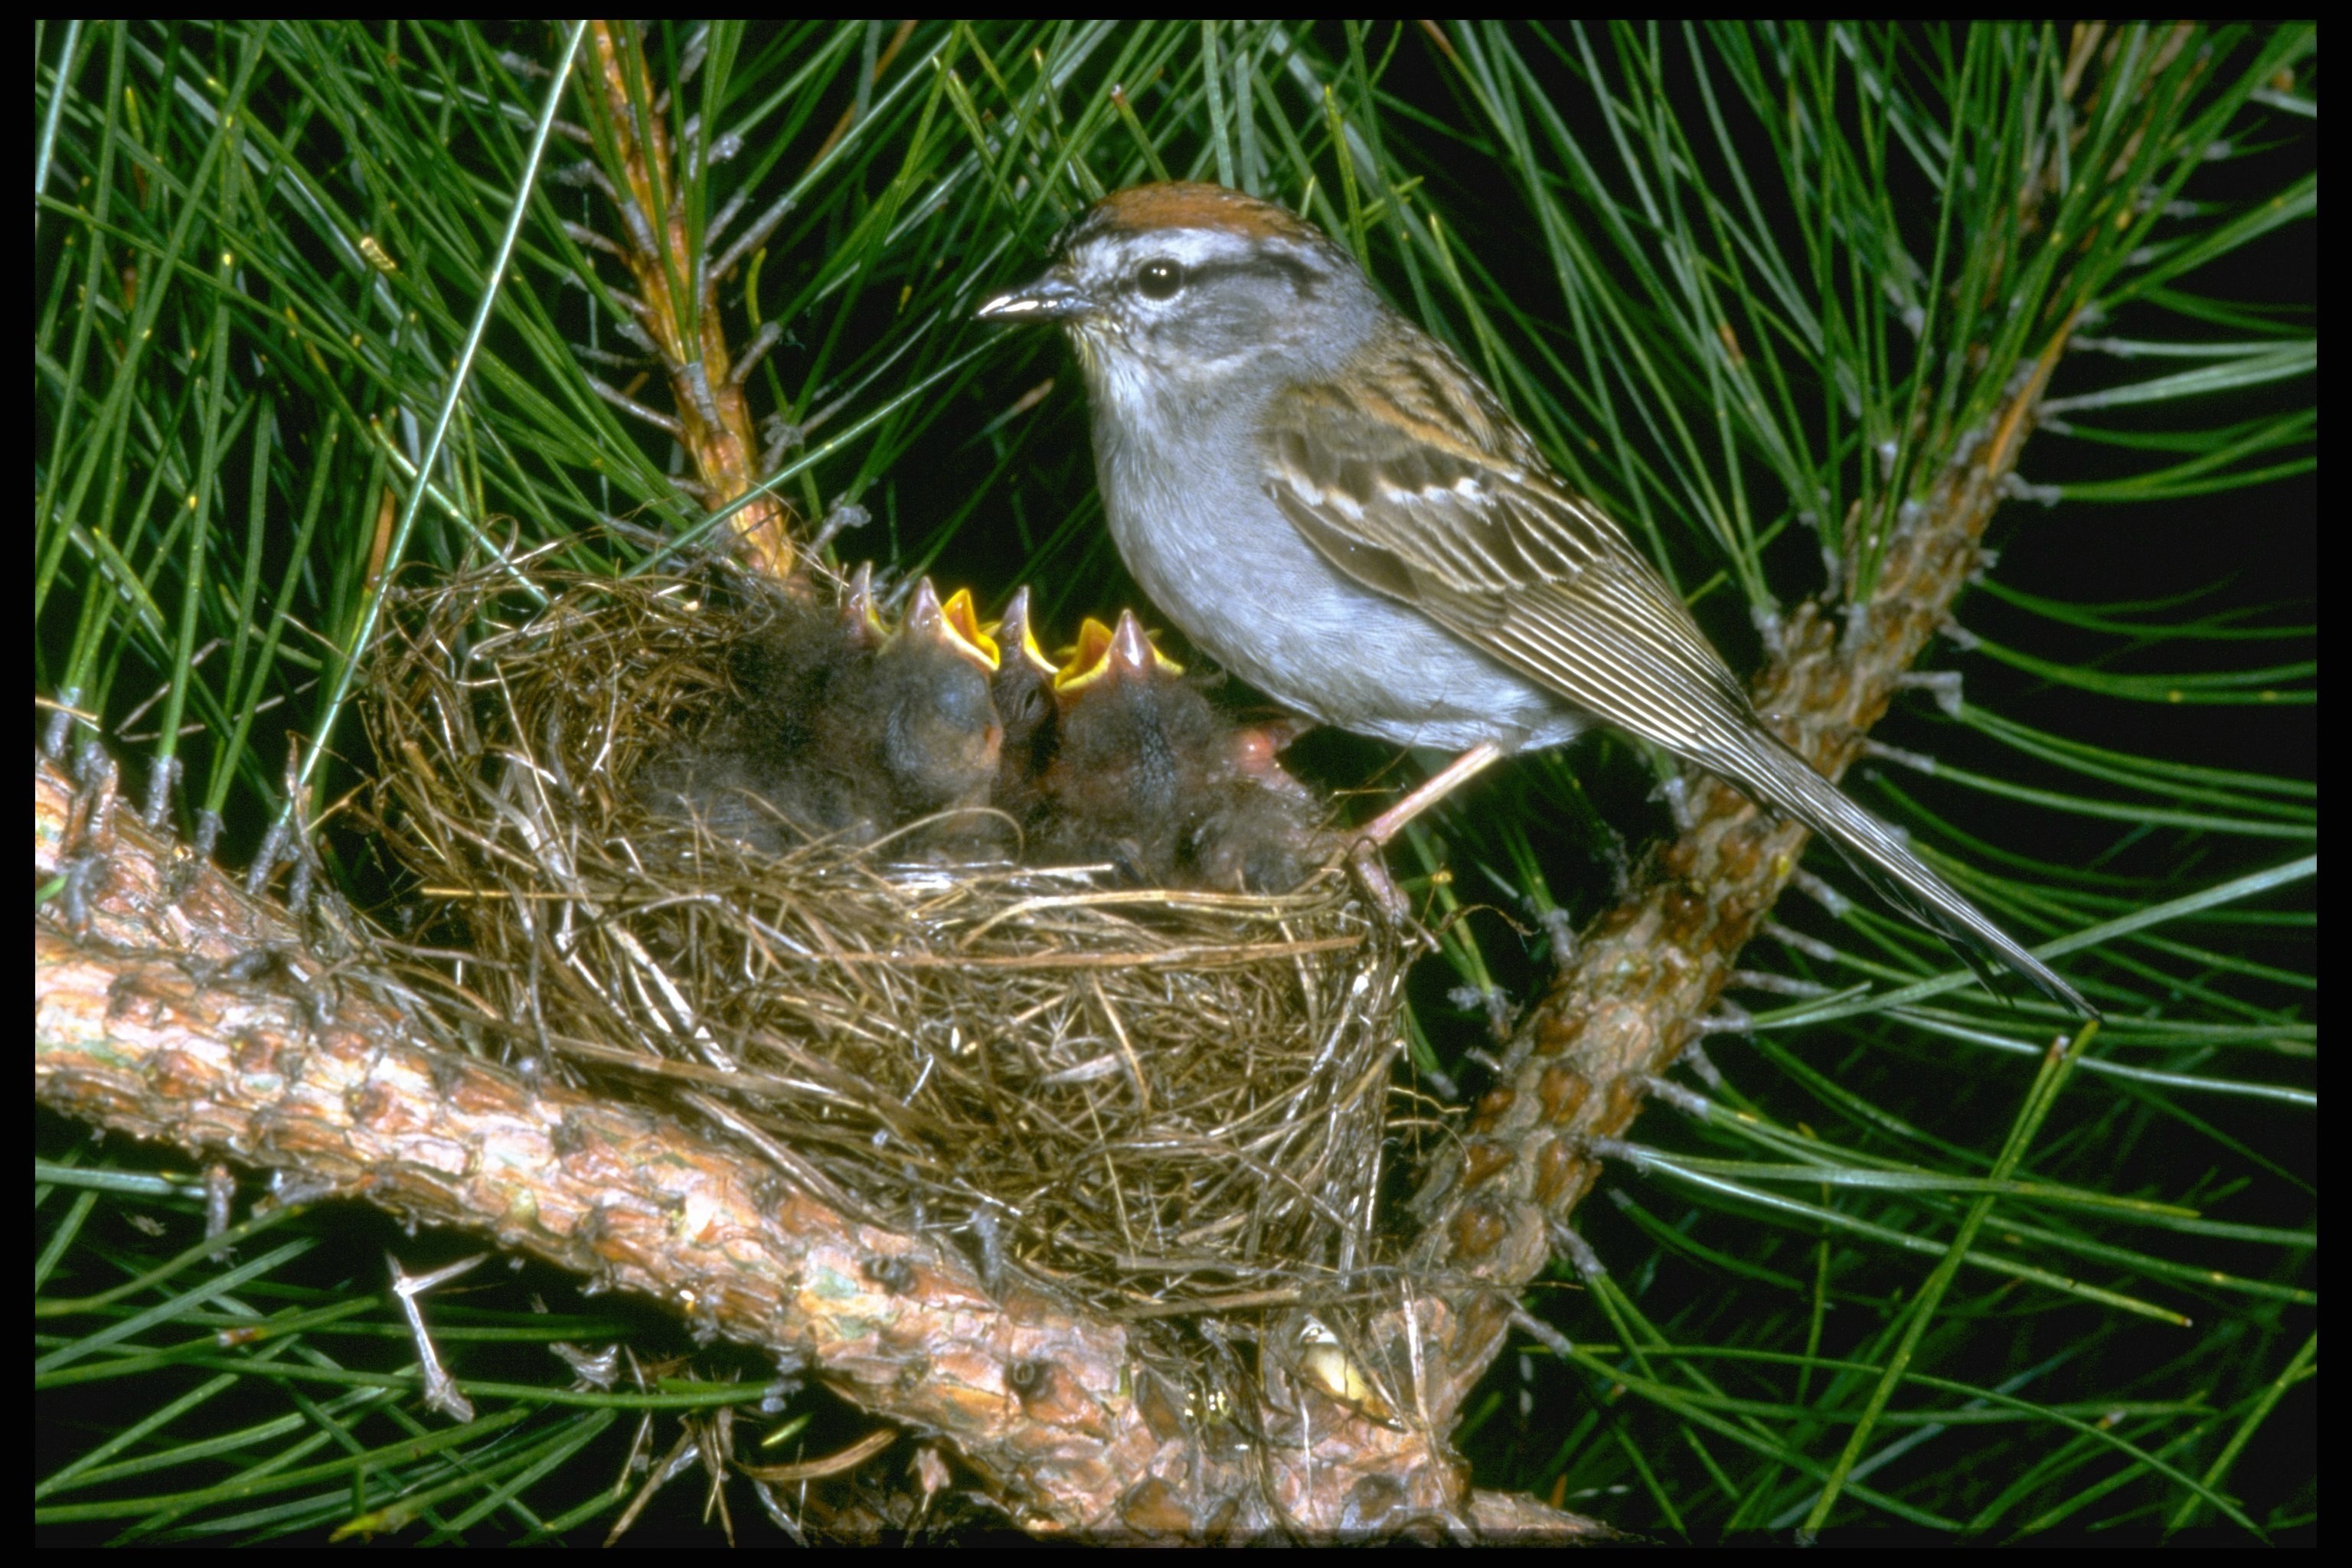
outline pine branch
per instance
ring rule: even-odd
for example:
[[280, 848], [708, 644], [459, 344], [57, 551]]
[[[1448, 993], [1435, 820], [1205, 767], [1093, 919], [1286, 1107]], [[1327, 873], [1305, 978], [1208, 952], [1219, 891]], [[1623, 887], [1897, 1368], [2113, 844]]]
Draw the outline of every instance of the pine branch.
[[[1683, 831], [1656, 860], [1654, 874], [1596, 922], [1517, 1035], [1505, 1080], [1482, 1098], [1456, 1152], [1436, 1168], [1419, 1203], [1428, 1212], [1413, 1254], [1423, 1273], [1445, 1282], [1449, 1310], [1428, 1393], [1433, 1422], [1444, 1431], [1503, 1346], [1520, 1292], [1549, 1262], [1555, 1238], [1600, 1177], [1593, 1144], [1622, 1136], [1645, 1105], [1650, 1085], [1672, 1068], [1734, 977], [1738, 955], [1796, 872], [1808, 835], [1800, 825], [1772, 817], [1731, 786], [1707, 778], [1689, 789]], [[2034, 408], [2067, 342], [2071, 321], [2053, 333], [1979, 458], [1946, 471], [1927, 504], [1891, 536], [1872, 597], [1841, 647], [1831, 619], [1811, 601], [1788, 618], [1774, 657], [1751, 685], [1757, 706], [1799, 752], [1833, 781], [1850, 765], [1979, 562], [1979, 542], [2017, 461]]]
[[993, 1296], [971, 1261], [935, 1243], [857, 1222], [824, 1200], [821, 1176], [769, 1176], [736, 1145], [670, 1121], [440, 1049], [362, 962], [318, 963], [299, 924], [113, 806], [108, 784], [79, 794], [58, 768], [35, 760], [36, 881], [73, 876], [84, 892], [47, 905], [35, 933], [36, 1100], [105, 1129], [282, 1173], [299, 1202], [354, 1197], [411, 1220], [488, 1231], [501, 1246], [652, 1297], [706, 1328], [808, 1369], [875, 1415], [945, 1437], [1030, 1530], [1153, 1541], [1390, 1534], [1415, 1526], [1453, 1533], [1596, 1537], [1605, 1527], [1521, 1497], [1478, 1493], [1431, 1430], [1387, 1426], [1297, 1387], [1318, 1405], [1261, 1408], [1250, 1424], [1286, 1440], [1265, 1446], [1207, 1442], [1200, 1414], [1129, 1351], [1129, 1331], [1016, 1284]]
[[[641, 109], [633, 88], [643, 89], [649, 79], [638, 26], [599, 21], [590, 24], [594, 64], [580, 84], [590, 117], [614, 165], [604, 183], [624, 232], [614, 248], [631, 272], [635, 292], [623, 300], [652, 343], [674, 397], [674, 436], [694, 462], [705, 506], [715, 511], [751, 491], [765, 476], [742, 377], [750, 363], [738, 363], [730, 350], [718, 288], [738, 249], [712, 263], [701, 247], [707, 237], [688, 206], [689, 195], [700, 187], [702, 170], [688, 165], [709, 154], [698, 142], [673, 148], [661, 102]], [[797, 568], [793, 511], [772, 496], [746, 502], [728, 524], [748, 563], [782, 581], [792, 580]]]

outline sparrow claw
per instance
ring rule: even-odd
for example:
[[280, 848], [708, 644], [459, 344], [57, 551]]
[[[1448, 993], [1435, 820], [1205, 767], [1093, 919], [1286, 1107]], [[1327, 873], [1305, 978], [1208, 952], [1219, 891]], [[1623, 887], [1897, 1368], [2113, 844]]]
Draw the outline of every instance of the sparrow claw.
[[1368, 836], [1356, 837], [1348, 847], [1347, 857], [1349, 868], [1367, 895], [1389, 920], [1401, 925], [1410, 919], [1411, 905], [1380, 858], [1381, 846]]

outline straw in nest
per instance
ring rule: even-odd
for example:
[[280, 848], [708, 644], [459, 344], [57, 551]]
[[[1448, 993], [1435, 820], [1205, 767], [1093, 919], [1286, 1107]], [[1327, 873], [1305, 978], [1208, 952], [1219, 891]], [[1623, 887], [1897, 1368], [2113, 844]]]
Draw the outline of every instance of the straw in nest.
[[1278, 897], [1123, 889], [1086, 869], [901, 863], [902, 844], [816, 840], [770, 855], [646, 808], [630, 779], [728, 701], [728, 648], [777, 608], [774, 588], [715, 566], [688, 575], [618, 581], [541, 571], [468, 574], [401, 595], [373, 684], [370, 721], [383, 771], [375, 814], [465, 960], [448, 990], [473, 998], [484, 1038], [571, 1073], [695, 1097], [828, 1200], [897, 1227], [962, 1231], [991, 1270], [1017, 1266], [1108, 1306], [1151, 1312], [1245, 1292], [1313, 1300], [1340, 1292], [1381, 1258], [1374, 1221], [1402, 967], [1400, 939], [1333, 868]]

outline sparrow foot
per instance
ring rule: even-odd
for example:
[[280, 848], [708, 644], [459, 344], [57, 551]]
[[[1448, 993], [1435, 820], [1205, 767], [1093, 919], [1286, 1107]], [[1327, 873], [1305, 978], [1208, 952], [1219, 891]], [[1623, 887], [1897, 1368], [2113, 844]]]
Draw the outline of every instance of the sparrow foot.
[[1494, 742], [1482, 742], [1469, 748], [1371, 821], [1362, 829], [1361, 840], [1376, 847], [1385, 847], [1409, 822], [1505, 755], [1501, 748]]
[[1381, 845], [1367, 835], [1356, 837], [1348, 847], [1348, 863], [1365, 892], [1391, 921], [1402, 924], [1410, 918], [1411, 906], [1381, 859]]

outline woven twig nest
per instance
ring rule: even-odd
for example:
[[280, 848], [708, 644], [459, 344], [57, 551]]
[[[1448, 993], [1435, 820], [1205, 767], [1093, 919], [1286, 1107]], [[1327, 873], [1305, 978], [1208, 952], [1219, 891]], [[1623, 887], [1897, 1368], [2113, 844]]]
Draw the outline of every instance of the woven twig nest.
[[485, 1049], [631, 1092], [702, 1106], [827, 1200], [899, 1229], [958, 1232], [989, 1271], [1011, 1266], [1070, 1285], [1101, 1306], [1150, 1310], [1269, 1291], [1298, 1300], [1336, 1295], [1381, 1259], [1375, 1222], [1403, 963], [1401, 939], [1335, 865], [1278, 897], [1125, 888], [1103, 869], [901, 861], [905, 841], [812, 841], [770, 855], [647, 807], [630, 782], [637, 767], [691, 737], [729, 701], [729, 649], [777, 609], [777, 588], [716, 565], [679, 576], [618, 580], [499, 567], [395, 595], [368, 706], [382, 774], [373, 813], [394, 853], [419, 880], [424, 937], [443, 954], [445, 994], [466, 1000]]

